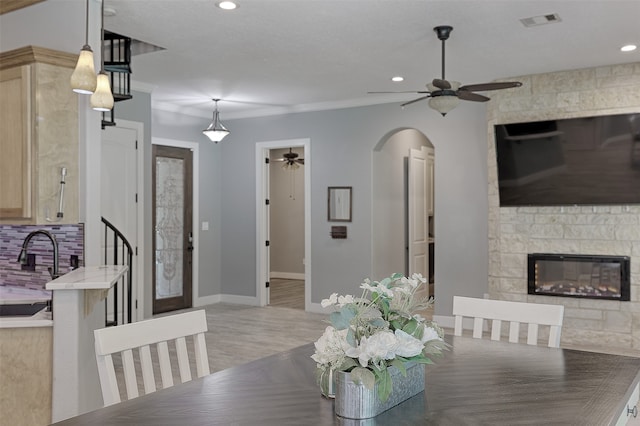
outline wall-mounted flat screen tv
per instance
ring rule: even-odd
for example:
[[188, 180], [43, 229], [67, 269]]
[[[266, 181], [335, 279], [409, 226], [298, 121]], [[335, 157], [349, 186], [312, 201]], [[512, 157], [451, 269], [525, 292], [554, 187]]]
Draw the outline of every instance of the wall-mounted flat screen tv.
[[640, 113], [553, 120], [494, 125], [496, 148], [500, 206], [603, 205], [640, 204]]

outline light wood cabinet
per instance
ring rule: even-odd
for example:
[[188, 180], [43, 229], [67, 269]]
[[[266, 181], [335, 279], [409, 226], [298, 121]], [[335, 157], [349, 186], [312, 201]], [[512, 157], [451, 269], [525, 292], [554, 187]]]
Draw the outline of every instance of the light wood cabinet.
[[[56, 223], [78, 223], [78, 109], [77, 95], [71, 91], [69, 80], [77, 59], [77, 55], [31, 46], [0, 53], [0, 153], [0, 224], [46, 224], [49, 217]], [[63, 167], [67, 169], [64, 203], [64, 216], [60, 219], [55, 217], [58, 210], [61, 173]]]

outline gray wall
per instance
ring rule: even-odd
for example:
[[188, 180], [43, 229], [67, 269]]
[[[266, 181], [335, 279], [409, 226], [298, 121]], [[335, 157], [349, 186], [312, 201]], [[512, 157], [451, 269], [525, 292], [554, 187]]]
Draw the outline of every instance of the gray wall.
[[[450, 315], [453, 294], [481, 296], [487, 291], [487, 153], [485, 112], [483, 105], [464, 103], [444, 118], [422, 103], [403, 110], [394, 104], [246, 119], [223, 120], [232, 133], [214, 148], [216, 171], [201, 170], [201, 185], [209, 184], [216, 177], [222, 182], [219, 198], [212, 200], [212, 208], [220, 208], [221, 219], [220, 264], [220, 293], [255, 297], [256, 281], [255, 169], [254, 160], [256, 142], [301, 138], [311, 138], [311, 145], [307, 167], [311, 167], [311, 246], [312, 302], [318, 303], [332, 292], [355, 294], [362, 279], [372, 275], [371, 240], [372, 150], [393, 129], [414, 128], [425, 134], [435, 147], [436, 157], [435, 193], [437, 246], [435, 255], [436, 285], [436, 315]], [[328, 186], [353, 186], [353, 222], [347, 224], [349, 237], [345, 240], [332, 240], [329, 235], [330, 224], [326, 218], [326, 192]], [[208, 119], [188, 119], [184, 116], [154, 111], [153, 136], [202, 141], [200, 130], [208, 124]], [[201, 262], [200, 276], [205, 277], [201, 269], [208, 266]], [[219, 291], [214, 283], [211, 292]]]

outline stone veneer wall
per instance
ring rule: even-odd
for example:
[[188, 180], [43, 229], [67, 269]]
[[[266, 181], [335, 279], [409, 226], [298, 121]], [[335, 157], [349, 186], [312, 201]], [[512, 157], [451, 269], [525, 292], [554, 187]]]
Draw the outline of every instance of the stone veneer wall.
[[[640, 350], [640, 205], [617, 206], [513, 207], [500, 209], [499, 204], [495, 147], [493, 125], [498, 124], [626, 113], [640, 112], [640, 63], [634, 63], [518, 77], [513, 78], [524, 83], [521, 88], [492, 92], [492, 101], [488, 103], [488, 182], [489, 220], [489, 297], [495, 299], [565, 305], [565, 315], [561, 344], [600, 346]], [[631, 302], [546, 296], [527, 295], [527, 254], [536, 252], [631, 256]]]

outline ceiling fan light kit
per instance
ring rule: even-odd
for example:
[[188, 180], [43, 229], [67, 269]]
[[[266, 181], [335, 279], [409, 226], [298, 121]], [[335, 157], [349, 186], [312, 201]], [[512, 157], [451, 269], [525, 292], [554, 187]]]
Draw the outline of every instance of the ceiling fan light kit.
[[220, 99], [212, 99], [215, 103], [215, 109], [213, 113], [213, 119], [209, 126], [204, 130], [202, 131], [204, 135], [208, 137], [213, 142], [217, 143], [224, 139], [230, 132], [221, 122], [219, 118], [219, 113], [217, 104]]
[[[445, 43], [454, 28], [450, 26], [443, 25], [433, 28], [437, 35], [438, 39], [442, 41], [442, 79], [436, 78], [426, 85], [429, 91], [419, 91], [413, 92], [421, 95], [420, 97], [401, 104], [401, 108], [429, 98], [429, 106], [444, 116], [458, 105], [460, 100], [479, 102], [485, 102], [491, 99], [489, 97], [475, 93], [477, 91], [488, 91], [519, 87], [523, 84], [517, 81], [511, 82], [500, 82], [465, 85], [461, 86], [459, 82], [451, 81], [447, 81], [445, 77]], [[371, 93], [407, 93], [405, 92], [368, 92]]]

